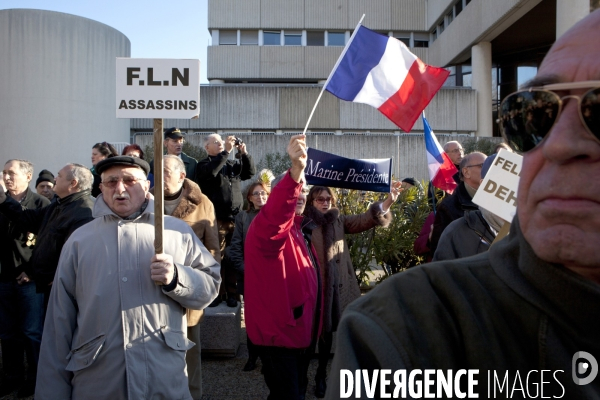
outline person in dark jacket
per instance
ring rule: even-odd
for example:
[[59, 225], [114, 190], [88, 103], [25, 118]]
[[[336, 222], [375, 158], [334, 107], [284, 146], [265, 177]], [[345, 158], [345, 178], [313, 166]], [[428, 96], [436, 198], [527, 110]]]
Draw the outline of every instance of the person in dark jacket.
[[[495, 239], [498, 233], [504, 224], [504, 220], [490, 211], [480, 206], [478, 210], [466, 211], [464, 216], [452, 222], [443, 232], [432, 261], [448, 260], [467, 257], [487, 251]], [[482, 181], [495, 158], [496, 154], [492, 154], [491, 156], [487, 157], [481, 171], [481, 177]]]
[[[124, 155], [132, 157], [136, 157], [141, 159], [144, 160], [144, 153], [140, 146], [139, 145], [134, 143], [124, 147], [121, 155]], [[150, 188], [154, 188], [154, 176], [151, 172], [148, 175], [148, 180], [150, 183]]]
[[5, 197], [3, 193], [0, 194], [0, 212], [26, 230], [37, 235], [36, 245], [30, 261], [33, 268], [33, 277], [38, 293], [44, 293], [46, 307], [62, 247], [73, 231], [92, 220], [93, 199], [90, 195], [90, 190], [93, 180], [90, 170], [81, 164], [69, 163], [58, 172], [54, 189], [58, 200], [42, 208], [33, 210], [23, 210], [19, 203], [13, 199]]
[[[4, 245], [0, 255], [0, 340], [2, 351], [3, 378], [0, 387], [0, 396], [6, 395], [18, 388], [18, 397], [27, 397], [34, 394], [43, 326], [43, 295], [36, 293], [35, 284], [31, 278], [32, 274], [30, 260], [36, 241], [36, 236], [23, 227], [0, 214], [0, 242]], [[51, 203], [48, 199], [34, 192], [28, 188], [33, 172], [33, 164], [25, 160], [10, 160], [4, 165], [3, 174], [8, 196], [16, 202], [24, 209], [39, 209]], [[23, 380], [25, 373], [24, 352], [27, 358], [27, 370], [25, 382]], [[4, 193], [4, 187], [0, 190]]]
[[[202, 191], [214, 204], [218, 224], [221, 255], [224, 256], [225, 247], [230, 244], [234, 228], [235, 217], [243, 206], [243, 199], [241, 191], [241, 182], [252, 178], [256, 172], [254, 161], [247, 151], [245, 143], [240, 141], [233, 136], [228, 136], [224, 142], [219, 134], [212, 134], [205, 137], [204, 144], [208, 157], [199, 161], [196, 171], [196, 180]], [[236, 273], [225, 264], [221, 269], [222, 283], [219, 297], [209, 306], [217, 306], [222, 299], [222, 295], [226, 294], [228, 305], [233, 307], [237, 304], [236, 285]], [[236, 147], [238, 151], [235, 161], [228, 159], [230, 153]]]
[[[185, 139], [181, 131], [177, 128], [173, 127], [174, 128], [167, 129], [164, 133], [164, 144], [166, 151], [166, 155], [173, 155], [179, 157], [183, 162], [185, 166], [186, 177], [191, 180], [195, 179], [197, 164], [197, 160], [183, 152], [183, 144], [185, 143]], [[150, 163], [150, 174], [154, 175], [154, 165], [153, 160]], [[153, 177], [152, 182], [153, 184]]]
[[[270, 185], [264, 182], [255, 182], [250, 184], [247, 190], [247, 194], [248, 208], [236, 215], [235, 226], [230, 246], [226, 247], [226, 254], [224, 261], [230, 262], [232, 267], [237, 273], [237, 286], [238, 294], [244, 295], [244, 245], [250, 225], [262, 207], [266, 204], [270, 191]], [[257, 349], [247, 335], [247, 344], [249, 356], [247, 362], [243, 368], [243, 371], [251, 371], [255, 369], [258, 356]]]
[[97, 143], [93, 146], [92, 151], [91, 159], [92, 163], [92, 167], [90, 170], [93, 176], [93, 183], [91, 189], [91, 196], [96, 197], [102, 193], [99, 186], [101, 179], [99, 174], [95, 171], [95, 167], [97, 163], [107, 158], [118, 156], [118, 152], [110, 143], [106, 142], [100, 142], [102, 143]]
[[304, 215], [316, 225], [312, 232], [312, 242], [318, 257], [323, 285], [323, 324], [322, 333], [318, 340], [319, 352], [319, 363], [315, 379], [315, 397], [320, 398], [324, 397], [326, 389], [326, 370], [332, 346], [333, 334], [337, 329], [340, 317], [348, 304], [360, 297], [360, 291], [345, 235], [363, 232], [377, 226], [387, 227], [392, 219], [392, 214], [387, 212], [399, 194], [401, 184], [397, 183], [384, 201], [373, 203], [365, 213], [354, 215], [343, 215], [337, 207], [335, 194], [329, 187], [321, 186], [313, 186], [308, 195]]
[[453, 221], [462, 217], [467, 210], [475, 210], [479, 208], [471, 201], [481, 182], [481, 169], [486, 158], [485, 154], [479, 152], [475, 152], [469, 154], [462, 159], [459, 170], [461, 181], [452, 195], [446, 197], [439, 205], [435, 216], [433, 232], [430, 241], [430, 250], [434, 254], [443, 230]]
[[[600, 357], [600, 263], [598, 247], [600, 240], [600, 170], [600, 130], [593, 129], [595, 120], [582, 118], [588, 106], [598, 117], [598, 80], [600, 68], [600, 9], [581, 20], [556, 41], [540, 65], [536, 77], [517, 93], [510, 94], [500, 105], [500, 119], [514, 107], [527, 107], [529, 94], [539, 95], [557, 108], [550, 125], [538, 132], [544, 139], [524, 154], [520, 173], [516, 214], [511, 224], [510, 234], [492, 246], [489, 251], [464, 259], [431, 263], [393, 276], [348, 307], [338, 328], [336, 356], [332, 367], [333, 389], [326, 394], [329, 399], [361, 397], [348, 392], [349, 371], [363, 370], [373, 377], [373, 372], [389, 370], [406, 384], [405, 391], [416, 388], [431, 393], [444, 390], [440, 374], [465, 374], [460, 380], [466, 384], [468, 373], [473, 373], [472, 398], [535, 398], [600, 399], [600, 379], [598, 368]], [[452, 398], [467, 397], [467, 387], [459, 384], [439, 397]], [[357, 384], [366, 398], [365, 385], [362, 379]], [[522, 128], [515, 135], [523, 136], [528, 133]], [[388, 394], [397, 385], [390, 384]]]

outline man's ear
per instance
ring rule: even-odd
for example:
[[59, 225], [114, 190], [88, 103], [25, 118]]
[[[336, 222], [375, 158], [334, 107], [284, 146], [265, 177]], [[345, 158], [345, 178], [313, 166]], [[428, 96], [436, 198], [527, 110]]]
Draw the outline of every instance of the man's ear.
[[180, 180], [178, 181], [182, 182], [184, 181], [186, 177], [186, 173], [184, 172], [180, 172]]

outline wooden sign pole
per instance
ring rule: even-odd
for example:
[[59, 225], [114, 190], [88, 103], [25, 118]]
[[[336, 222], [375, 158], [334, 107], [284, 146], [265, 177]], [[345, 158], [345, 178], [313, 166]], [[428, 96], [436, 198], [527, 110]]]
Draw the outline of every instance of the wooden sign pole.
[[[154, 200], [155, 238], [154, 245], [156, 254], [162, 254], [163, 252], [164, 215], [164, 182], [163, 175], [164, 171], [163, 166], [163, 119], [154, 119], [153, 135], [154, 155]], [[162, 283], [154, 282], [158, 285]]]

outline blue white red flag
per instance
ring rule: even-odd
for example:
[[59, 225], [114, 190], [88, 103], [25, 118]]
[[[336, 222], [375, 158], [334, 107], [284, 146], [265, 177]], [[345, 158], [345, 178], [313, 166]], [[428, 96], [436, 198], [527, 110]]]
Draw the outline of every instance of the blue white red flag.
[[430, 180], [435, 187], [451, 193], [455, 189], [457, 185], [452, 176], [458, 171], [449, 157], [443, 150], [438, 141], [427, 120], [423, 114], [424, 137], [427, 157]]
[[416, 120], [443, 84], [449, 74], [448, 70], [427, 65], [410, 52], [404, 43], [394, 38], [377, 33], [359, 24], [337, 65], [325, 85], [325, 89], [337, 97], [349, 101], [368, 104], [376, 108], [405, 132], [410, 132]]

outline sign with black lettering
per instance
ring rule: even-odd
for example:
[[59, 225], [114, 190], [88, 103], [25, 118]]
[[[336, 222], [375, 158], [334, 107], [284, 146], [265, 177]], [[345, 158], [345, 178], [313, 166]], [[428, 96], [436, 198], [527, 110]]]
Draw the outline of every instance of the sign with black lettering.
[[509, 223], [511, 222], [516, 212], [517, 198], [517, 192], [522, 164], [522, 156], [506, 150], [501, 150], [496, 156], [490, 168], [478, 189], [473, 199], [474, 203], [497, 215]]
[[116, 58], [116, 118], [159, 118], [190, 119], [199, 117], [199, 95], [200, 65], [199, 60], [187, 59], [148, 59]]

